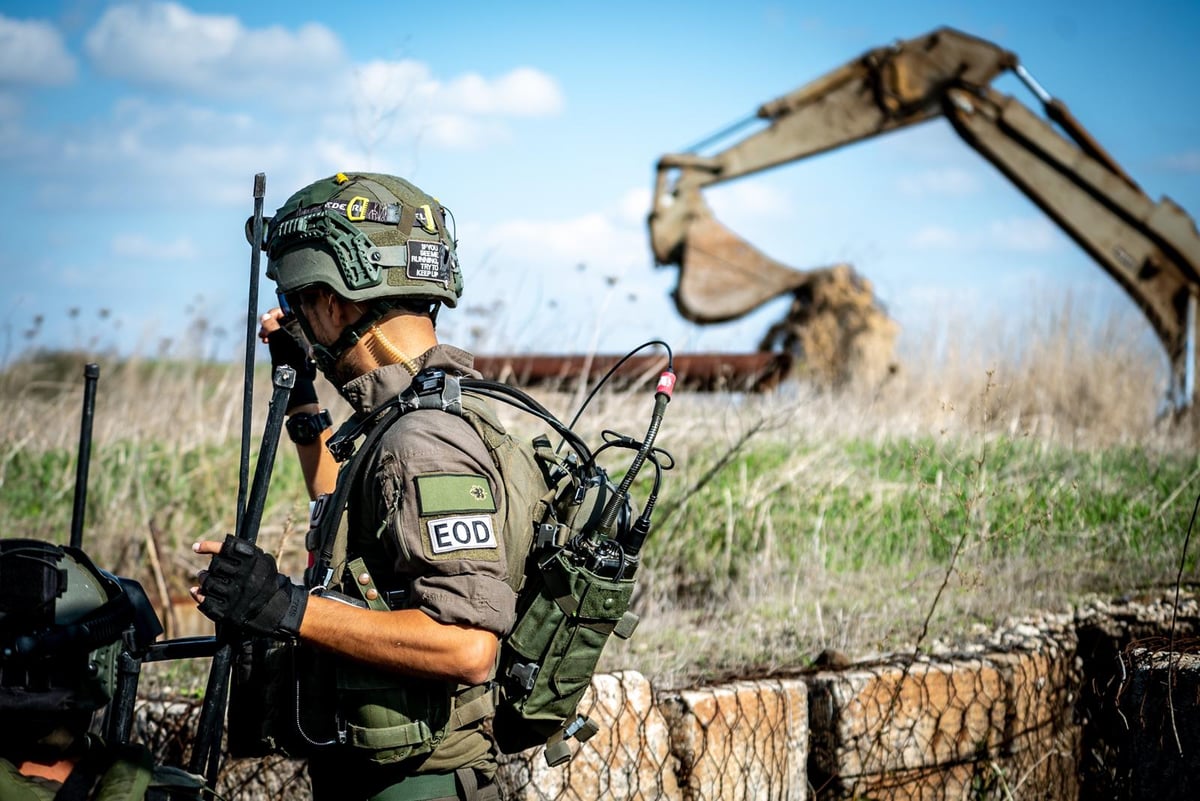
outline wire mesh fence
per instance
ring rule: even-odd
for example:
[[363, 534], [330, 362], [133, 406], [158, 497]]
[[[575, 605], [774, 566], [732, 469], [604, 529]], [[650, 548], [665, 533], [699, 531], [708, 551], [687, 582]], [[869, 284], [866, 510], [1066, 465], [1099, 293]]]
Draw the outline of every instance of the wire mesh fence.
[[[598, 734], [574, 748], [574, 758], [564, 766], [549, 768], [539, 748], [503, 758], [497, 778], [503, 798], [515, 801], [581, 801], [585, 799], [664, 799], [668, 801], [889, 799], [895, 801], [1014, 799], [1186, 798], [1198, 788], [1181, 776], [1200, 776], [1200, 763], [1191, 751], [1200, 740], [1200, 659], [1197, 639], [1157, 640], [1144, 634], [1163, 631], [1162, 622], [1113, 627], [1112, 616], [1081, 615], [1063, 625], [995, 641], [974, 653], [894, 656], [846, 668], [662, 692], [633, 671], [597, 675], [579, 710], [601, 725]], [[272, 759], [228, 761], [217, 788], [225, 799], [311, 798], [303, 761]], [[186, 764], [189, 732], [194, 731], [198, 702], [146, 702], [139, 707], [135, 734], [169, 764]], [[1181, 632], [1195, 631], [1195, 615], [1179, 624]], [[1107, 631], [1106, 650], [1099, 648], [1097, 630]], [[1106, 779], [1099, 782], [1094, 766], [1103, 763]], [[1154, 787], [1157, 795], [1137, 795], [1143, 787]], [[1102, 724], [1111, 728], [1099, 735], [1092, 729]]]

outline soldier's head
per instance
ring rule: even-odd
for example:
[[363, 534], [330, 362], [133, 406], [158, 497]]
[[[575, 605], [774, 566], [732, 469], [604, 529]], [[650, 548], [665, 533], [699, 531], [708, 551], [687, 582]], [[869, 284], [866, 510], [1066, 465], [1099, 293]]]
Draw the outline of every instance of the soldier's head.
[[137, 582], [117, 578], [97, 568], [81, 550], [33, 540], [0, 539], [0, 716], [6, 721], [0, 728], [0, 747], [4, 753], [66, 750], [87, 731], [93, 713], [107, 705], [113, 696], [117, 675], [117, 662], [127, 631], [132, 639], [144, 635], [150, 642], [162, 630]]
[[[436, 199], [402, 178], [372, 173], [340, 173], [305, 187], [290, 197], [269, 222], [263, 245], [268, 254], [267, 276], [276, 282], [278, 294], [296, 315], [321, 370], [329, 377], [338, 361], [384, 316], [395, 311], [426, 315], [433, 321], [441, 304], [455, 307], [463, 287], [452, 226], [453, 219]], [[331, 296], [352, 305], [353, 313], [331, 330], [317, 323], [311, 308], [319, 299]]]

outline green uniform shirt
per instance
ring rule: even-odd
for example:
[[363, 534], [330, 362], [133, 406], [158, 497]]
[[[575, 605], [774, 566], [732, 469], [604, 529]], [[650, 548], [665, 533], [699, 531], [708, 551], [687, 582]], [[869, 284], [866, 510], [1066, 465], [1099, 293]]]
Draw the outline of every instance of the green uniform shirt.
[[[438, 410], [419, 410], [406, 414], [390, 427], [365, 465], [361, 485], [352, 489], [347, 512], [350, 557], [364, 557], [374, 582], [382, 591], [401, 590], [410, 593], [405, 606], [421, 610], [440, 623], [472, 626], [504, 636], [514, 625], [516, 596], [509, 583], [501, 525], [505, 487], [479, 435], [464, 418]], [[416, 765], [397, 766], [397, 772], [444, 773], [468, 766], [491, 778], [496, 768], [495, 746], [479, 724], [448, 734], [439, 746]], [[355, 379], [342, 388], [342, 393], [358, 413], [368, 413], [391, 400], [411, 385], [411, 374], [401, 365], [388, 365]], [[445, 369], [448, 373], [476, 377], [470, 354], [447, 345], [437, 345], [417, 360], [418, 366]], [[346, 759], [350, 754], [333, 753], [330, 760]]]
[[[98, 776], [88, 797], [94, 801], [163, 801], [201, 798], [203, 783], [199, 777], [177, 768], [153, 765], [150, 754], [144, 747], [132, 745], [111, 749], [99, 743], [100, 753], [92, 752], [104, 768]], [[0, 757], [0, 798], [4, 801], [52, 801], [62, 787], [62, 783], [21, 774], [13, 763]]]

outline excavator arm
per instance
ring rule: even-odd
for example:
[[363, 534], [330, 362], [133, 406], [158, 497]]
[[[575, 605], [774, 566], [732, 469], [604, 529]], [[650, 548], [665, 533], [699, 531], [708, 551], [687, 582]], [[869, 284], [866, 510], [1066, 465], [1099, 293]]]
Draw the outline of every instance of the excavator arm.
[[[755, 118], [766, 126], [713, 156], [693, 152], [663, 156], [658, 166], [650, 225], [651, 242], [657, 264], [679, 266], [681, 272], [675, 299], [682, 315], [699, 323], [735, 319], [777, 296], [798, 291], [808, 277], [769, 258], [716, 221], [701, 196], [707, 187], [939, 117], [946, 117], [955, 131], [1050, 216], [1124, 288], [1146, 316], [1170, 357], [1176, 405], [1189, 406], [1194, 392], [1197, 295], [1200, 291], [1200, 239], [1193, 220], [1170, 200], [1152, 201], [1059, 102], [1038, 86], [1012, 53], [984, 40], [947, 28], [874, 50], [822, 77], [759, 108]], [[1011, 70], [1036, 94], [1047, 117], [1065, 132], [1065, 136], [1018, 101], [991, 88], [990, 83]]]

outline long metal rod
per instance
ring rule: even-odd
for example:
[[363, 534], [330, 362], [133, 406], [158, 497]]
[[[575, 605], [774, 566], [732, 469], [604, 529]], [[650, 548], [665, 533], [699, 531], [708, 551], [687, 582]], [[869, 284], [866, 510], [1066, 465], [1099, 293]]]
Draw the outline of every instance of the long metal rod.
[[[251, 251], [245, 346], [241, 446], [235, 532], [237, 537], [256, 541], [259, 521], [248, 522], [246, 511], [253, 500], [248, 486], [251, 434], [258, 297], [265, 188], [265, 173], [257, 173], [253, 182], [253, 214], [250, 241]], [[210, 788], [215, 790], [220, 761], [220, 748], [232, 658], [229, 633], [218, 625], [217, 638], [220, 644], [213, 656], [189, 768], [192, 772], [204, 775]], [[268, 480], [282, 424], [283, 411], [278, 412], [278, 422], [273, 423], [276, 401], [282, 390], [285, 404], [294, 380], [294, 371], [290, 371], [290, 379], [285, 390], [276, 382], [256, 470], [256, 483], [266, 460]], [[273, 378], [277, 380], [283, 375], [278, 370]]]
[[[232, 632], [218, 628], [217, 638], [221, 643], [213, 656], [189, 769], [193, 772], [204, 776], [210, 788], [215, 791], [221, 756], [221, 744], [232, 663]], [[238, 537], [252, 543], [256, 542], [289, 397], [296, 378], [296, 370], [287, 366], [275, 367], [273, 378], [273, 391], [257, 460], [254, 477]]]
[[142, 660], [123, 648], [117, 658], [117, 679], [112, 700], [105, 712], [104, 723], [104, 734], [109, 743], [124, 744], [129, 742], [133, 722]]
[[252, 416], [255, 350], [257, 344], [256, 331], [258, 312], [259, 280], [263, 223], [263, 201], [265, 194], [265, 173], [259, 173], [254, 176], [253, 191], [253, 207], [251, 253], [246, 332], [240, 465], [236, 517], [236, 529], [240, 531], [246, 503]]
[[[787, 375], [794, 360], [790, 354], [778, 352], [734, 353], [714, 353], [675, 354], [674, 363], [679, 385], [694, 391], [769, 389]], [[486, 377], [521, 386], [552, 384], [575, 386], [588, 369], [593, 376], [606, 371], [623, 357], [615, 355], [553, 354], [484, 354], [475, 356], [474, 366]], [[635, 375], [639, 384], [654, 387], [666, 357], [638, 355], [627, 359], [625, 380]]]
[[86, 504], [93, 422], [94, 418], [96, 389], [100, 371], [98, 364], [88, 363], [84, 369], [85, 383], [74, 495], [74, 500], [70, 539], [70, 546], [81, 549]]

